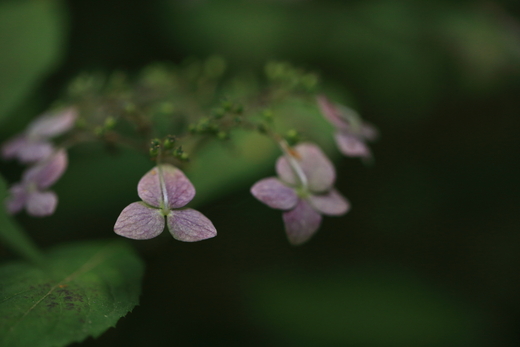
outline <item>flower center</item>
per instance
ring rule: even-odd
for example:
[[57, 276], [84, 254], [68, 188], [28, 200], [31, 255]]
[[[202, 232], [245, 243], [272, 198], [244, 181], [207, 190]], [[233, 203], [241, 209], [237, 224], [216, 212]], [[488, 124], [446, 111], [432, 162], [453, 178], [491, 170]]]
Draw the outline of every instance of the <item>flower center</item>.
[[304, 199], [310, 196], [311, 194], [306, 187], [302, 186], [300, 186], [295, 188], [294, 188], [296, 193], [299, 198]]
[[165, 183], [164, 180], [163, 174], [162, 167], [161, 165], [158, 165], [158, 171], [160, 186], [162, 198], [161, 200], [160, 207], [162, 213], [165, 217], [170, 212], [168, 196]]

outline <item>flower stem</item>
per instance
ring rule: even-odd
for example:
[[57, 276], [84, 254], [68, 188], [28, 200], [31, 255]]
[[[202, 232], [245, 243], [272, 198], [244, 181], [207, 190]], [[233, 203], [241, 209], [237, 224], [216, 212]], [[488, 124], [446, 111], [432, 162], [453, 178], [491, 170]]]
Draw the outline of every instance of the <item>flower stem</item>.
[[294, 173], [295, 173], [299, 180], [302, 188], [307, 189], [308, 187], [308, 180], [301, 167], [296, 160], [295, 156], [292, 154], [292, 150], [288, 144], [284, 139], [280, 139], [278, 142], [282, 151], [287, 159]]

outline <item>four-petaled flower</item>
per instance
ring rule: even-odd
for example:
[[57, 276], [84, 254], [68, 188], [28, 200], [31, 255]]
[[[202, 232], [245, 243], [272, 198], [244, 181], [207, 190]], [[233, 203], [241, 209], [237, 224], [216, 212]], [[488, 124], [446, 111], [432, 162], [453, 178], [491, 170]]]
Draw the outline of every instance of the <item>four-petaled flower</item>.
[[5, 159], [10, 159], [15, 158], [24, 163], [32, 163], [42, 160], [51, 155], [54, 150], [53, 146], [48, 140], [64, 133], [72, 128], [77, 118], [77, 111], [73, 106], [56, 113], [50, 113], [42, 115], [29, 124], [25, 131], [20, 135], [14, 137], [3, 144], [1, 149], [2, 155]]
[[22, 181], [14, 185], [10, 188], [10, 195], [6, 201], [6, 207], [8, 212], [12, 214], [19, 212], [25, 207], [29, 215], [40, 217], [47, 216], [53, 214], [57, 205], [58, 199], [55, 193], [51, 191], [44, 191], [58, 180], [65, 171], [68, 162], [66, 153], [64, 149], [60, 149], [35, 165], [27, 169], [22, 176]]
[[167, 221], [168, 229], [175, 239], [189, 242], [198, 241], [216, 236], [216, 230], [211, 221], [201, 213], [190, 208], [180, 209], [193, 199], [195, 195], [195, 188], [181, 170], [169, 164], [162, 164], [155, 167], [142, 177], [138, 184], [138, 195], [144, 201], [132, 203], [123, 210], [115, 223], [114, 230], [116, 234], [133, 239], [151, 239], [162, 233], [165, 227], [165, 216]]
[[337, 216], [345, 214], [349, 208], [349, 203], [333, 186], [335, 179], [335, 168], [318, 146], [310, 143], [302, 143], [291, 149], [287, 155], [279, 157], [276, 164], [276, 170], [279, 178], [273, 177], [262, 179], [251, 188], [251, 192], [256, 198], [270, 207], [277, 209], [284, 210], [283, 217], [286, 233], [290, 243], [296, 245], [304, 243], [315, 233], [321, 224], [322, 214], [326, 215]]
[[370, 159], [372, 155], [370, 150], [365, 141], [373, 141], [379, 136], [376, 128], [370, 124], [362, 120], [358, 113], [354, 110], [345, 106], [331, 103], [326, 96], [321, 95], [317, 97], [317, 101], [323, 116], [333, 124], [337, 130], [334, 136], [340, 152], [346, 156], [353, 157], [360, 157], [366, 159]]

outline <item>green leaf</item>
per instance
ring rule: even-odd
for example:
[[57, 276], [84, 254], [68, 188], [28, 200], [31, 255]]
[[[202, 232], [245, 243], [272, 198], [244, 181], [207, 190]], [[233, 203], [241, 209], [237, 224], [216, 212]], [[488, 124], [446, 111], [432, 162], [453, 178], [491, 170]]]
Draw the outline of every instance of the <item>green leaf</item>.
[[34, 244], [31, 239], [29, 239], [23, 231], [17, 224], [6, 212], [3, 203], [7, 195], [7, 186], [1, 175], [0, 176], [0, 240], [18, 253], [18, 254], [35, 263], [35, 264], [40, 263], [43, 258], [40, 252]]
[[0, 345], [4, 347], [26, 346], [37, 347], [63, 346], [84, 339], [89, 336], [97, 337], [107, 329], [115, 325], [118, 320], [138, 304], [143, 265], [139, 258], [125, 242], [118, 241], [106, 243], [85, 243], [62, 246], [50, 251], [47, 256], [46, 271], [26, 263], [21, 262], [11, 263], [0, 267]]
[[61, 54], [66, 32], [62, 15], [61, 3], [57, 1], [29, 1], [9, 1], [0, 3], [0, 53], [0, 102], [0, 121], [17, 107], [34, 87], [57, 62]]

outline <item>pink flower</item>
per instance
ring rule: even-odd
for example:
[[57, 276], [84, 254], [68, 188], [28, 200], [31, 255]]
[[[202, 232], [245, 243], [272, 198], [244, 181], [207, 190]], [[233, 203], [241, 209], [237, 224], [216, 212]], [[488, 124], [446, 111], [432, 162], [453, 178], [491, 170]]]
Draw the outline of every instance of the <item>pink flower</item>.
[[55, 193], [51, 191], [45, 191], [61, 177], [67, 166], [68, 162], [65, 150], [61, 149], [46, 158], [46, 159], [27, 169], [22, 176], [22, 181], [14, 185], [10, 188], [10, 196], [6, 201], [6, 207], [8, 212], [12, 214], [18, 213], [25, 207], [29, 215], [40, 217], [47, 216], [53, 214], [57, 205], [58, 199]]
[[286, 233], [290, 243], [296, 245], [306, 242], [318, 229], [321, 223], [322, 215], [338, 216], [346, 213], [349, 209], [349, 203], [333, 186], [335, 179], [335, 168], [318, 146], [311, 143], [303, 143], [296, 146], [289, 155], [279, 157], [276, 164], [276, 170], [279, 177], [271, 177], [260, 180], [251, 188], [251, 193], [259, 200], [272, 208], [284, 210], [283, 217]]
[[379, 136], [376, 128], [368, 123], [363, 121], [356, 111], [345, 106], [331, 103], [326, 96], [321, 95], [317, 97], [318, 105], [324, 117], [332, 123], [336, 128], [335, 139], [340, 152], [346, 156], [353, 157], [360, 157], [368, 160], [372, 155], [370, 150], [366, 143], [368, 141], [373, 141]]
[[1, 150], [3, 158], [8, 159], [16, 158], [23, 163], [31, 163], [39, 161], [50, 155], [54, 150], [53, 146], [48, 140], [64, 133], [72, 128], [77, 117], [77, 110], [71, 107], [56, 113], [48, 113], [39, 117], [29, 124], [25, 131], [20, 135], [14, 137], [3, 144]]
[[128, 238], [141, 240], [154, 238], [163, 232], [166, 218], [168, 229], [175, 239], [189, 242], [198, 241], [216, 236], [216, 230], [211, 221], [198, 211], [188, 208], [180, 209], [193, 199], [195, 195], [195, 188], [181, 170], [169, 164], [163, 164], [155, 167], [142, 177], [138, 184], [138, 195], [143, 201], [132, 203], [123, 210], [116, 221], [114, 228], [115, 233]]

